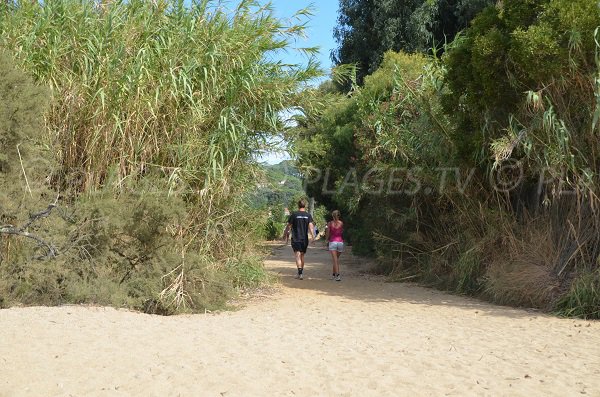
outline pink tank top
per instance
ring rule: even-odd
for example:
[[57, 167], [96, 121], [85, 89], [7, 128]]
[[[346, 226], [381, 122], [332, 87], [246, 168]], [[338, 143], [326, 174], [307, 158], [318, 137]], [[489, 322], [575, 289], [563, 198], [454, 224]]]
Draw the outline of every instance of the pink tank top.
[[332, 242], [343, 242], [343, 236], [342, 238], [343, 230], [343, 224], [339, 227], [334, 227], [333, 222], [330, 222], [329, 227], [329, 241]]

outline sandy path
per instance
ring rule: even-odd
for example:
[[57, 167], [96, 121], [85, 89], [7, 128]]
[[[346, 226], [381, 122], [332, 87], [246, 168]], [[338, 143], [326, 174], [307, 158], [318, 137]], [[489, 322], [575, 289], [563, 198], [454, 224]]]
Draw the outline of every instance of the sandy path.
[[69, 306], [56, 308], [18, 308], [0, 311], [0, 396], [365, 396], [445, 396], [537, 396], [600, 395], [600, 322], [558, 319], [534, 313], [495, 306], [410, 285], [386, 283], [361, 276], [359, 261], [344, 253], [343, 282], [329, 281], [329, 259], [325, 250], [317, 248], [309, 250], [305, 281], [294, 280], [291, 251], [278, 249], [267, 265], [281, 276], [281, 288], [275, 295], [250, 303], [240, 311], [194, 316], [159, 317], [111, 309]]

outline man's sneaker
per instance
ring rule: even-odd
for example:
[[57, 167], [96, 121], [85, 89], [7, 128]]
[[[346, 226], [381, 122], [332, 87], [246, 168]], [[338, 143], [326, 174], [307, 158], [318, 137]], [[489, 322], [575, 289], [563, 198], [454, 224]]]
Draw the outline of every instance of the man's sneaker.
[[300, 274], [298, 278], [301, 280], [303, 280], [303, 274]]
[[341, 277], [339, 274], [335, 277], [335, 281], [341, 281]]
[[294, 279], [299, 279], [300, 277], [299, 273], [298, 275], [297, 273], [294, 277]]

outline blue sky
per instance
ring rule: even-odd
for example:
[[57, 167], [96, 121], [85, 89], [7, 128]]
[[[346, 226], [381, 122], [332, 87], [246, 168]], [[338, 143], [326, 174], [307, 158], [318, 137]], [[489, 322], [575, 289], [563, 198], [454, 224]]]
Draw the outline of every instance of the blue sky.
[[[299, 39], [291, 46], [295, 48], [301, 48], [320, 47], [317, 59], [327, 75], [332, 65], [330, 57], [331, 50], [335, 48], [336, 44], [333, 35], [333, 30], [337, 23], [337, 13], [339, 5], [339, 0], [258, 0], [262, 4], [271, 3], [275, 16], [283, 20], [291, 18], [298, 11], [305, 8], [310, 7], [313, 15], [308, 19], [305, 34], [306, 37]], [[291, 49], [287, 51], [282, 51], [275, 56], [285, 63], [292, 64], [306, 64], [307, 60], [306, 55]], [[290, 157], [287, 153], [269, 153], [259, 159], [270, 164], [275, 164]], [[238, 0], [225, 0], [226, 4], [233, 5], [238, 4]]]
[[[301, 39], [294, 43], [294, 47], [320, 47], [318, 59], [322, 67], [327, 73], [332, 66], [330, 58], [330, 52], [337, 46], [333, 37], [333, 30], [337, 23], [338, 0], [322, 0], [318, 1], [300, 0], [271, 0], [274, 10], [275, 15], [280, 18], [290, 18], [299, 10], [311, 6], [313, 15], [308, 22], [305, 34], [306, 38]], [[306, 64], [306, 57], [297, 51], [287, 51], [280, 54], [279, 55], [284, 63]], [[275, 164], [290, 157], [287, 153], [270, 153], [264, 156], [260, 159], [270, 164]]]
[[[320, 53], [318, 58], [323, 68], [327, 70], [331, 68], [332, 64], [330, 57], [330, 53], [336, 46], [333, 36], [333, 30], [337, 20], [338, 0], [322, 0], [318, 1], [300, 0], [271, 0], [276, 16], [283, 18], [289, 18], [298, 10], [311, 6], [314, 14], [309, 21], [305, 39], [301, 39], [296, 45], [298, 47], [320, 47]], [[302, 55], [294, 51], [290, 51], [282, 54], [283, 60], [292, 63], [304, 63], [305, 59]]]
[[[327, 76], [332, 66], [330, 56], [331, 50], [337, 47], [333, 36], [333, 29], [337, 23], [337, 13], [339, 6], [339, 0], [258, 0], [262, 4], [271, 3], [275, 16], [283, 20], [291, 18], [298, 11], [305, 8], [310, 7], [313, 15], [306, 21], [305, 37], [292, 44], [293, 48], [302, 48], [319, 47], [319, 52], [317, 59]], [[279, 59], [285, 63], [292, 64], [306, 64], [308, 59], [300, 52], [291, 49], [287, 51], [282, 51], [273, 58]], [[290, 158], [287, 153], [269, 153], [260, 157], [260, 161], [263, 161], [269, 164], [276, 164], [283, 160], [286, 160]], [[238, 4], [238, 0], [224, 0], [226, 4], [233, 5]], [[314, 83], [318, 84], [319, 80]]]

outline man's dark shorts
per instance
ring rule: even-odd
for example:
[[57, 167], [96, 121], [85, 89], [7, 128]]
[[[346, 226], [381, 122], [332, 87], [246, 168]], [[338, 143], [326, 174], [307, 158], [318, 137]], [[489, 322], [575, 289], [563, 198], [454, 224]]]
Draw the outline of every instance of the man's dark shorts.
[[296, 242], [292, 241], [291, 245], [294, 252], [298, 252], [306, 253], [308, 245], [308, 241], [302, 241]]

